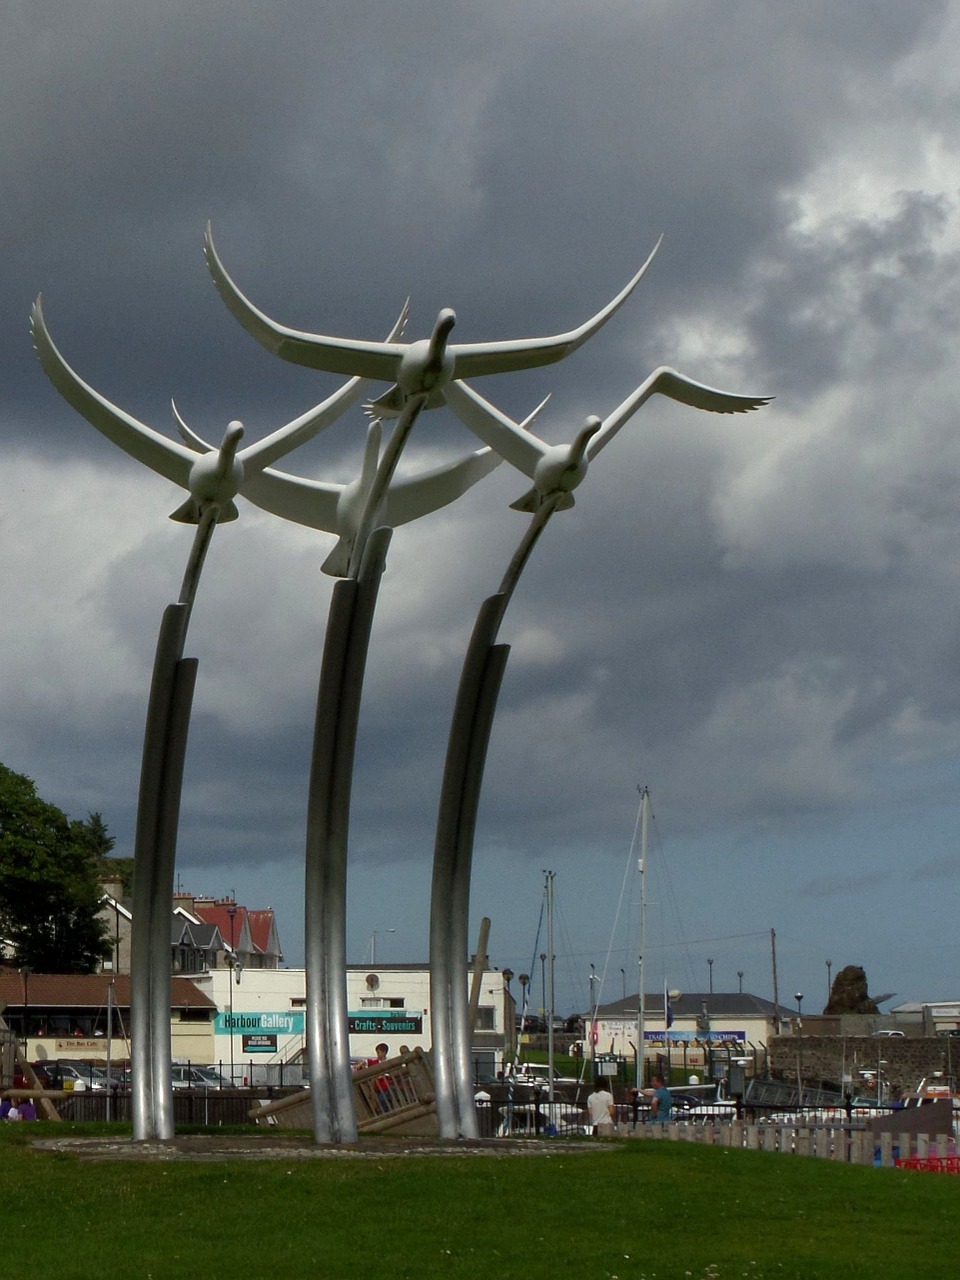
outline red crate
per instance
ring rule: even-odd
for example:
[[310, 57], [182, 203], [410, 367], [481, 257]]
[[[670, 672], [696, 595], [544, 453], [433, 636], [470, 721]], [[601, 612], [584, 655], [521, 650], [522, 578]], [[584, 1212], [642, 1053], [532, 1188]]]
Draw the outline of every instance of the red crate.
[[898, 1158], [895, 1162], [896, 1167], [914, 1170], [953, 1174], [960, 1174], [960, 1157], [956, 1156], [941, 1157], [935, 1156], [920, 1157]]

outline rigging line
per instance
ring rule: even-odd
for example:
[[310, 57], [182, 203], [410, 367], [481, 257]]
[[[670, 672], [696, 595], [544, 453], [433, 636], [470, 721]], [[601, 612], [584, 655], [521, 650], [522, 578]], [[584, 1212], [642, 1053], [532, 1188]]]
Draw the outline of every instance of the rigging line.
[[531, 978], [535, 973], [537, 968], [535, 968], [539, 953], [539, 945], [541, 932], [543, 925], [546, 901], [546, 889], [545, 887], [542, 895], [540, 913], [534, 943], [533, 954], [529, 971]]
[[635, 858], [636, 845], [640, 826], [643, 801], [643, 790], [641, 787], [641, 801], [637, 813], [632, 837], [628, 851], [622, 882], [604, 964], [597, 989], [596, 1000], [591, 999], [593, 1017], [595, 1018], [601, 995], [603, 991], [614, 947], [614, 942], [624, 901], [631, 879], [630, 874]]
[[[687, 940], [682, 945], [697, 945], [708, 942], [720, 942], [740, 940], [747, 938], [759, 938], [769, 941], [769, 930], [730, 935], [720, 935]], [[777, 936], [778, 943], [780, 939], [780, 935], [778, 931]], [[673, 945], [680, 945], [682, 944], [670, 944]]]
[[576, 991], [582, 990], [577, 978], [577, 973], [569, 963], [573, 953], [571, 943], [571, 934], [562, 910], [562, 904], [558, 904], [555, 892], [554, 901], [555, 932], [560, 935], [560, 944], [558, 948], [555, 939], [556, 958], [564, 958], [567, 962], [566, 977], [569, 987]]
[[[679, 946], [683, 953], [684, 982], [690, 987], [693, 973], [692, 957], [689, 952], [689, 945], [684, 936], [683, 916], [680, 911], [675, 887], [661, 834], [658, 825], [654, 822], [654, 836], [659, 853], [658, 866], [672, 913], [674, 931], [678, 941], [674, 946]], [[660, 936], [661, 967], [666, 981], [666, 947], [664, 922], [662, 912], [660, 918], [661, 927]]]

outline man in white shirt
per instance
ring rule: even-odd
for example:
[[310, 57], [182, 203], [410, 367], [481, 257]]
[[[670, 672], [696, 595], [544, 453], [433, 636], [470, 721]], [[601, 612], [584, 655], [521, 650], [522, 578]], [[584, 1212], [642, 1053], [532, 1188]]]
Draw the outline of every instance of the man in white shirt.
[[609, 1082], [604, 1078], [598, 1077], [595, 1084], [594, 1090], [587, 1099], [587, 1106], [589, 1118], [594, 1134], [598, 1136], [612, 1136], [616, 1133], [615, 1110], [613, 1095], [609, 1090]]

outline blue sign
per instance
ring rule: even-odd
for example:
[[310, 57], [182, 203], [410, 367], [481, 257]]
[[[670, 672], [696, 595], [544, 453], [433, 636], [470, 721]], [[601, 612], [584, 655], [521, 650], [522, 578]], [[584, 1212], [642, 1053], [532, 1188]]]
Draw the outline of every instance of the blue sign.
[[665, 1036], [671, 1043], [686, 1043], [701, 1042], [722, 1043], [745, 1043], [746, 1039], [745, 1031], [739, 1030], [709, 1031], [695, 1030], [679, 1030], [671, 1028], [666, 1034], [663, 1029], [644, 1032], [644, 1042], [663, 1043]]
[[410, 1014], [400, 1011], [385, 1010], [377, 1013], [348, 1013], [349, 1032], [356, 1034], [422, 1035], [423, 1021], [421, 1014]]
[[236, 1012], [231, 1015], [230, 1011], [217, 1014], [214, 1023], [215, 1034], [227, 1035], [238, 1033], [253, 1035], [258, 1034], [303, 1035], [304, 1031], [305, 1016], [302, 1012], [266, 1013], [246, 1013]]

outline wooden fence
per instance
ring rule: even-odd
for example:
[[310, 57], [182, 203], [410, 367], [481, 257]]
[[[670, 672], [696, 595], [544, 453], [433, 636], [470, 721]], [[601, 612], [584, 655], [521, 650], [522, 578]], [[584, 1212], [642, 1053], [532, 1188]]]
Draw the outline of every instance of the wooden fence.
[[868, 1127], [843, 1123], [831, 1124], [747, 1124], [736, 1120], [701, 1124], [683, 1123], [620, 1125], [618, 1131], [620, 1137], [665, 1141], [676, 1141], [822, 1158], [847, 1163], [892, 1167], [907, 1160], [918, 1161], [931, 1168], [939, 1160], [946, 1169], [956, 1153], [956, 1142], [950, 1135], [891, 1131], [875, 1133]]

